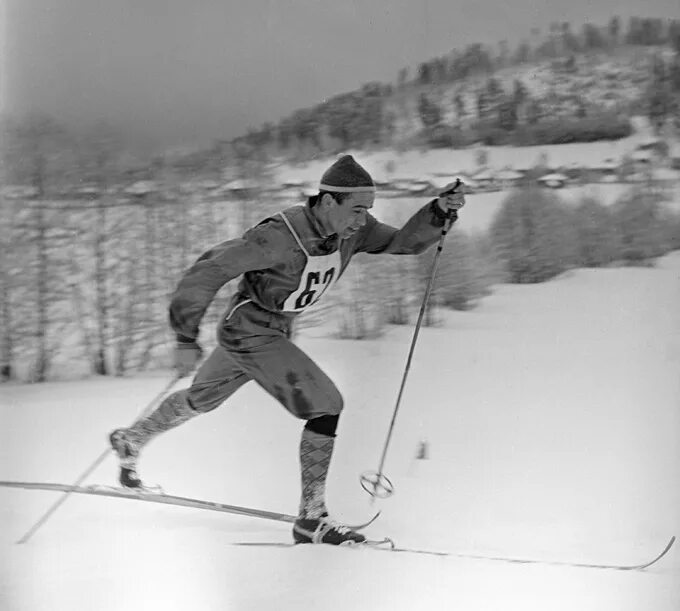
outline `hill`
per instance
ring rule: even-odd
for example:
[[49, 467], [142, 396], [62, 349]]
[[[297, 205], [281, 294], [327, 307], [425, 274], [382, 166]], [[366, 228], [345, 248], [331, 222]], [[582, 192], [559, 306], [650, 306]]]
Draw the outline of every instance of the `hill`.
[[545, 38], [521, 42], [514, 50], [502, 41], [497, 49], [477, 43], [421, 63], [413, 74], [405, 67], [394, 81], [368, 83], [359, 88], [297, 111], [275, 123], [268, 123], [228, 143], [239, 157], [248, 156], [253, 150], [264, 151], [270, 156], [282, 155], [302, 159], [353, 148], [392, 147], [408, 149], [416, 146], [458, 148], [474, 143], [522, 145], [613, 140], [631, 135], [630, 118], [638, 113], [650, 117], [657, 130], [678, 128], [680, 102], [680, 20], [632, 19], [625, 33], [615, 17], [604, 27], [586, 23], [575, 34], [569, 24], [555, 24]]

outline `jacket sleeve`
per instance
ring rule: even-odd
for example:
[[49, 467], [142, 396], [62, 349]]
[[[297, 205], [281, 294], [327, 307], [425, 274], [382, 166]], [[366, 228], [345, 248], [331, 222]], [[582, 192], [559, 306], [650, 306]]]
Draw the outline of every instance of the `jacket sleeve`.
[[[359, 241], [355, 252], [365, 252], [371, 254], [420, 254], [436, 243], [441, 235], [441, 229], [444, 225], [446, 220], [446, 213], [437, 205], [436, 200], [432, 200], [418, 211], [399, 229], [378, 221], [371, 214], [368, 221], [364, 227], [363, 238]], [[453, 222], [457, 221], [457, 213], [453, 212]]]
[[244, 234], [242, 238], [225, 241], [202, 255], [183, 276], [171, 298], [169, 309], [169, 323], [180, 341], [192, 341], [198, 337], [200, 322], [218, 290], [224, 285], [247, 271], [265, 269], [284, 260], [291, 252], [290, 241], [277, 229], [265, 221]]

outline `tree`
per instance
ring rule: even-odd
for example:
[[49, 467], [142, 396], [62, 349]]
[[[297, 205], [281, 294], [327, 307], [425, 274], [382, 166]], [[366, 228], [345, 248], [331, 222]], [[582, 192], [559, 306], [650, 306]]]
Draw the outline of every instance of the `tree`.
[[425, 62], [418, 65], [418, 82], [421, 84], [428, 84], [432, 82], [432, 72], [430, 66], [427, 62]]
[[[32, 114], [19, 124], [14, 135], [18, 142], [18, 148], [23, 150], [22, 159], [26, 165], [27, 182], [34, 188], [37, 200], [43, 200], [50, 189], [58, 180], [52, 181], [51, 177], [60, 175], [59, 167], [64, 155], [66, 135], [64, 129], [49, 116], [42, 114]], [[50, 362], [50, 352], [48, 341], [50, 318], [50, 288], [54, 279], [50, 269], [48, 237], [49, 221], [43, 201], [38, 201], [33, 210], [33, 238], [37, 256], [35, 286], [35, 332], [36, 350], [31, 379], [36, 382], [46, 381]]]
[[503, 262], [510, 281], [514, 283], [532, 283], [545, 281], [568, 269], [576, 259], [576, 242], [571, 215], [559, 202], [555, 196], [537, 188], [528, 188], [514, 191], [506, 198], [493, 220], [489, 233], [499, 258]]
[[317, 118], [311, 109], [303, 109], [295, 112], [291, 118], [291, 122], [292, 132], [300, 144], [307, 144], [317, 150], [319, 149], [319, 123]]
[[396, 129], [396, 122], [397, 120], [395, 112], [389, 111], [385, 112], [382, 123], [382, 130], [379, 141], [382, 142], [391, 143], [394, 137]]
[[496, 100], [504, 95], [504, 90], [500, 80], [492, 77], [487, 80], [486, 85], [486, 91], [492, 100]]
[[664, 20], [652, 18], [642, 18], [632, 17], [629, 22], [629, 28], [626, 36], [626, 40], [629, 44], [649, 46], [664, 44], [666, 41], [666, 29], [664, 25]]
[[588, 115], [587, 108], [585, 103], [580, 96], [576, 101], [577, 108], [575, 114], [577, 118], [582, 119], [586, 118]]
[[517, 111], [518, 105], [513, 99], [509, 98], [501, 103], [498, 107], [498, 127], [507, 131], [512, 131], [517, 127], [518, 121], [518, 115]]
[[680, 53], [680, 20], [673, 20], [669, 25], [668, 33], [668, 37], [670, 44], [672, 48], [675, 52], [677, 57]]
[[449, 71], [447, 58], [445, 57], [435, 58], [431, 63], [432, 69], [433, 82], [438, 83], [443, 83], [447, 81]]
[[[454, 228], [450, 233], [441, 256], [441, 260], [434, 283], [433, 293], [436, 302], [453, 309], [462, 311], [469, 310], [479, 298], [486, 294], [491, 280], [489, 276], [489, 262], [482, 256], [479, 243], [479, 237], [474, 240], [467, 234]], [[423, 276], [430, 273], [432, 260], [435, 254], [434, 248], [418, 258], [423, 259], [421, 268]]]
[[675, 56], [671, 61], [668, 70], [668, 84], [671, 90], [676, 93], [680, 92], [680, 51], [678, 51]]
[[647, 263], [651, 259], [668, 251], [666, 224], [663, 210], [659, 197], [645, 188], [637, 188], [631, 190], [618, 201], [613, 208], [613, 218], [618, 240], [621, 258], [631, 264]]
[[577, 70], [576, 55], [570, 55], [564, 63], [563, 66], [563, 70], [568, 73], [575, 73]]
[[[2, 214], [0, 218], [0, 327], [1, 331], [0, 340], [0, 381], [9, 381], [15, 377], [15, 343], [17, 335], [15, 324], [15, 310], [16, 296], [19, 283], [19, 245], [21, 238], [15, 226], [17, 214], [16, 206], [8, 201], [0, 200], [2, 207]], [[6, 131], [3, 135], [7, 135]]]
[[[13, 271], [15, 262], [11, 258], [14, 249], [14, 223], [15, 209], [0, 195], [0, 256], [0, 381], [7, 381], [13, 378], [14, 372], [14, 352], [13, 317], [12, 299], [14, 294], [15, 282]], [[1, 177], [0, 184], [11, 184], [10, 169], [11, 156], [9, 150], [13, 135], [13, 124], [8, 117], [0, 117], [0, 139], [4, 143], [0, 151], [0, 163]]]
[[[117, 254], [109, 269], [110, 285], [110, 297], [112, 301], [110, 326], [113, 357], [113, 371], [116, 376], [123, 376], [133, 366], [132, 359], [138, 346], [138, 340], [144, 336], [146, 325], [142, 315], [142, 308], [146, 307], [139, 295], [147, 294], [146, 300], [152, 299], [150, 292], [145, 291], [142, 273], [143, 250], [145, 246], [144, 211], [132, 201], [131, 206], [123, 213], [119, 212], [111, 223], [112, 229], [109, 239], [110, 252]], [[190, 199], [179, 209], [178, 220], [185, 220], [175, 235], [180, 235], [180, 246], [179, 255], [180, 269], [187, 268], [187, 254], [182, 245], [188, 237], [182, 235], [182, 231], [187, 231], [185, 210], [191, 203]]]
[[491, 105], [488, 93], [482, 90], [477, 93], [477, 117], [480, 119], [487, 119], [491, 112]]
[[474, 43], [466, 47], [462, 54], [454, 59], [449, 71], [451, 79], [457, 79], [464, 78], [474, 73], [487, 72], [491, 72], [493, 68], [493, 61], [489, 52], [481, 43]]
[[665, 83], [667, 76], [666, 66], [664, 60], [659, 54], [655, 54], [652, 60], [652, 70], [651, 70], [653, 79], [656, 83], [661, 84]]
[[640, 32], [641, 28], [640, 23], [641, 23], [641, 19], [637, 17], [630, 17], [628, 24], [628, 29], [626, 35], [626, 42], [629, 44], [640, 44]]
[[488, 120], [497, 121], [499, 108], [505, 98], [505, 94], [500, 81], [496, 78], [489, 78], [486, 82], [484, 88], [479, 91], [477, 95], [477, 112], [480, 120]]
[[515, 79], [513, 85], [513, 91], [512, 98], [515, 103], [519, 105], [525, 102], [529, 96], [528, 91], [521, 79]]
[[537, 124], [543, 117], [543, 109], [541, 104], [537, 99], [532, 99], [528, 101], [527, 112], [527, 123], [531, 125]]
[[603, 48], [606, 46], [606, 40], [600, 28], [590, 23], [583, 24], [582, 35], [584, 42], [584, 48], [587, 50], [595, 50]]
[[519, 64], [526, 63], [530, 60], [531, 56], [531, 48], [528, 42], [522, 41], [518, 46], [515, 52], [515, 56], [514, 61]]
[[618, 255], [618, 240], [611, 211], [608, 207], [592, 198], [584, 198], [575, 210], [574, 220], [578, 238], [578, 246], [577, 265], [585, 267], [598, 267], [606, 265], [614, 261]]
[[342, 148], [348, 148], [352, 140], [352, 136], [350, 124], [351, 120], [352, 106], [351, 98], [348, 96], [339, 96], [329, 100], [327, 106], [325, 114], [325, 121], [328, 128], [329, 135], [339, 141]]
[[96, 344], [91, 355], [93, 372], [100, 375], [107, 375], [109, 371], [106, 355], [109, 341], [110, 311], [107, 265], [107, 241], [109, 234], [107, 227], [107, 193], [110, 186], [118, 182], [118, 162], [122, 148], [119, 136], [112, 127], [104, 122], [99, 122], [81, 139], [81, 165], [83, 174], [87, 175], [95, 185], [98, 193], [95, 199], [97, 222], [94, 228], [92, 239], [92, 251], [94, 266], [95, 308]]
[[[360, 115], [358, 119], [357, 131], [363, 133], [363, 139], [359, 139], [359, 143], [380, 144], [385, 114], [384, 111], [383, 89], [379, 83], [368, 83], [362, 87], [361, 96]], [[385, 93], [386, 97], [390, 93]]]
[[653, 124], [658, 128], [663, 124], [673, 111], [674, 107], [673, 84], [674, 76], [671, 72], [667, 70], [663, 58], [657, 55], [653, 58], [652, 71], [652, 79], [647, 94], [647, 113]]
[[613, 16], [609, 22], [608, 29], [608, 33], [611, 44], [615, 46], [619, 44], [619, 37], [621, 29], [621, 21], [619, 16]]
[[571, 25], [567, 22], [563, 22], [561, 25], [561, 29], [562, 47], [563, 53], [572, 53], [580, 51], [580, 44], [578, 38], [571, 30]]
[[286, 150], [290, 145], [292, 133], [292, 127], [290, 121], [284, 119], [279, 123], [277, 131], [277, 137], [278, 145], [281, 149]]
[[422, 93], [419, 98], [418, 107], [419, 116], [425, 128], [432, 128], [441, 123], [441, 108], [424, 93]]
[[460, 92], [457, 92], [454, 97], [454, 106], [457, 118], [460, 121], [464, 120], [466, 116], [466, 108], [464, 99]]
[[505, 67], [510, 61], [510, 57], [509, 44], [507, 40], [501, 40], [498, 44], [498, 48], [497, 67], [501, 68]]

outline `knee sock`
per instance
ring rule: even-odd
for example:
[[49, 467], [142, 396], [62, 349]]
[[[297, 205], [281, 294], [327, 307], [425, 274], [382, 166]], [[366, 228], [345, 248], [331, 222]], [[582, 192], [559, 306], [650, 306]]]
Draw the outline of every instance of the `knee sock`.
[[333, 450], [335, 440], [334, 436], [317, 432], [305, 426], [302, 433], [300, 445], [300, 460], [302, 492], [299, 513], [300, 517], [313, 518], [318, 518], [327, 513], [325, 502], [325, 485]]
[[190, 405], [187, 399], [187, 392], [185, 388], [166, 397], [156, 409], [149, 415], [136, 421], [132, 426], [125, 430], [126, 435], [134, 446], [135, 450], [131, 459], [132, 467], [140, 451], [150, 440], [161, 433], [181, 425], [198, 414]]

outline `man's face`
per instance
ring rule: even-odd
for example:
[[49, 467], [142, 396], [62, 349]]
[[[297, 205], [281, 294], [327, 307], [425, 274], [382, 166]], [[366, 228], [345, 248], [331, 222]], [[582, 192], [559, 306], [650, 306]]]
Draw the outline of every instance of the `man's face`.
[[344, 199], [342, 203], [339, 203], [328, 194], [324, 195], [322, 203], [326, 213], [327, 223], [330, 229], [342, 239], [346, 239], [350, 237], [364, 225], [367, 221], [367, 211], [373, 207], [374, 197], [374, 193], [351, 193]]

